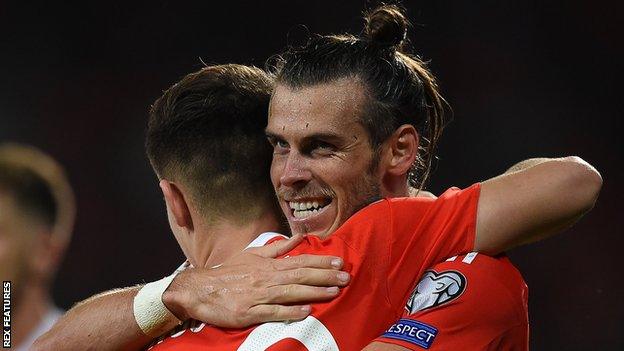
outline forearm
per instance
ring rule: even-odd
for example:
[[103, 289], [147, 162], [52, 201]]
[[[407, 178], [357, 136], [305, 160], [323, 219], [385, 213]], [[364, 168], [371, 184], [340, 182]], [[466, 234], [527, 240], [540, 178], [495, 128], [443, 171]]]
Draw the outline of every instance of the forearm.
[[138, 350], [145, 346], [151, 339], [140, 330], [135, 320], [133, 312], [133, 300], [140, 287], [132, 287], [109, 292], [92, 297], [78, 304], [69, 311], [54, 325], [52, 329], [38, 339], [33, 347], [33, 350], [134, 350]]
[[525, 170], [532, 167], [542, 163], [547, 162], [554, 160], [555, 159], [549, 158], [532, 158], [530, 159], [524, 160], [515, 164], [508, 169], [504, 174], [509, 174]]
[[601, 175], [590, 165], [578, 157], [565, 157], [553, 159], [531, 159], [518, 163], [502, 175], [482, 183], [477, 219], [477, 235], [474, 249], [491, 254], [497, 253], [519, 245], [536, 241], [552, 235], [570, 226], [594, 206], [602, 184]]

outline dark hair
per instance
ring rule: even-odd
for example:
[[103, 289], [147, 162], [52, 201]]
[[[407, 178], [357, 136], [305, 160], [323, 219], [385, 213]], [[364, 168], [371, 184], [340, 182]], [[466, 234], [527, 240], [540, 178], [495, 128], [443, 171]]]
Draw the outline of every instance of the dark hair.
[[444, 125], [444, 112], [446, 103], [438, 91], [438, 86], [434, 77], [420, 58], [407, 54], [404, 50], [408, 22], [401, 9], [395, 5], [382, 5], [365, 16], [366, 24], [363, 35], [359, 37], [351, 35], [312, 35], [306, 44], [300, 47], [291, 47], [285, 52], [269, 61], [269, 68], [275, 76], [277, 84], [283, 84], [296, 88], [330, 82], [343, 78], [353, 77], [362, 81], [370, 98], [364, 108], [365, 114], [361, 118], [361, 122], [368, 131], [371, 143], [377, 155], [381, 144], [402, 124], [413, 124], [420, 136], [420, 151], [417, 159], [408, 176], [410, 185], [423, 187], [430, 173], [436, 147]]
[[264, 133], [272, 85], [270, 77], [261, 69], [241, 65], [230, 64], [206, 67], [186, 76], [167, 90], [151, 107], [146, 140], [147, 155], [158, 177], [183, 183], [191, 189], [193, 202], [210, 218], [219, 216], [244, 222], [256, 218], [271, 204], [275, 202], [269, 174], [272, 152]]
[[0, 190], [12, 196], [19, 210], [30, 217], [39, 221], [51, 230], [54, 226], [56, 222], [58, 209], [50, 184], [34, 171], [20, 164], [0, 159]]

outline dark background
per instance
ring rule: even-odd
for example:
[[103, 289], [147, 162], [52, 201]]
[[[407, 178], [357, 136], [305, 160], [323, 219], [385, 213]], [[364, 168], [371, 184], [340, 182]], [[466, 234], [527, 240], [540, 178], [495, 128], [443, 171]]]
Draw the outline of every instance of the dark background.
[[[286, 46], [286, 32], [300, 23], [319, 33], [359, 32], [362, 24], [360, 13], [367, 5], [364, 1], [292, 1], [233, 1], [114, 3], [85, 2], [37, 5], [24, 2], [0, 1], [0, 141], [10, 140], [34, 144], [51, 153], [66, 166], [77, 194], [79, 209], [75, 234], [53, 292], [58, 305], [66, 307], [99, 291], [163, 277], [182, 261], [182, 254], [169, 231], [159, 190], [142, 148], [148, 106], [163, 90], [189, 72], [201, 68], [200, 57], [207, 63], [249, 63], [262, 66], [266, 58]], [[415, 28], [409, 33], [418, 53], [431, 60], [431, 67], [440, 79], [443, 91], [455, 110], [455, 117], [442, 142], [439, 165], [430, 187], [437, 194], [450, 185], [465, 186], [501, 173], [515, 162], [529, 157], [579, 155], [600, 169], [605, 184], [595, 209], [566, 234], [509, 253], [530, 286], [531, 346], [538, 350], [624, 350], [624, 300], [620, 253], [623, 232], [620, 225], [622, 185], [621, 94], [623, 52], [620, 31], [623, 9], [619, 2], [449, 1], [407, 1], [406, 6]]]

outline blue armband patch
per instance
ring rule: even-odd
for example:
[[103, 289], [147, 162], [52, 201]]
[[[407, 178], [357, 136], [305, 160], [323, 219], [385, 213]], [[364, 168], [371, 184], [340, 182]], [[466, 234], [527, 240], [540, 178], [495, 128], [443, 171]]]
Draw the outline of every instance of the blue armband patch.
[[388, 338], [402, 340], [419, 346], [428, 349], [432, 344], [437, 334], [438, 330], [432, 326], [416, 321], [408, 319], [400, 319], [397, 323], [393, 324], [383, 335], [383, 337]]

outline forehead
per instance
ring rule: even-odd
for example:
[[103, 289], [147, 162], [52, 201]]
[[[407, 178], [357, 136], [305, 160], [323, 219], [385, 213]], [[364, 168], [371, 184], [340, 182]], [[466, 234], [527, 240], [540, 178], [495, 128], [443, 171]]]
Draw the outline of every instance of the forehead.
[[362, 112], [365, 99], [364, 86], [357, 80], [350, 78], [344, 78], [328, 83], [323, 83], [305, 87], [294, 88], [278, 83], [271, 100], [267, 131], [280, 134], [292, 134], [296, 135], [327, 131], [338, 134], [363, 130], [359, 121]]

